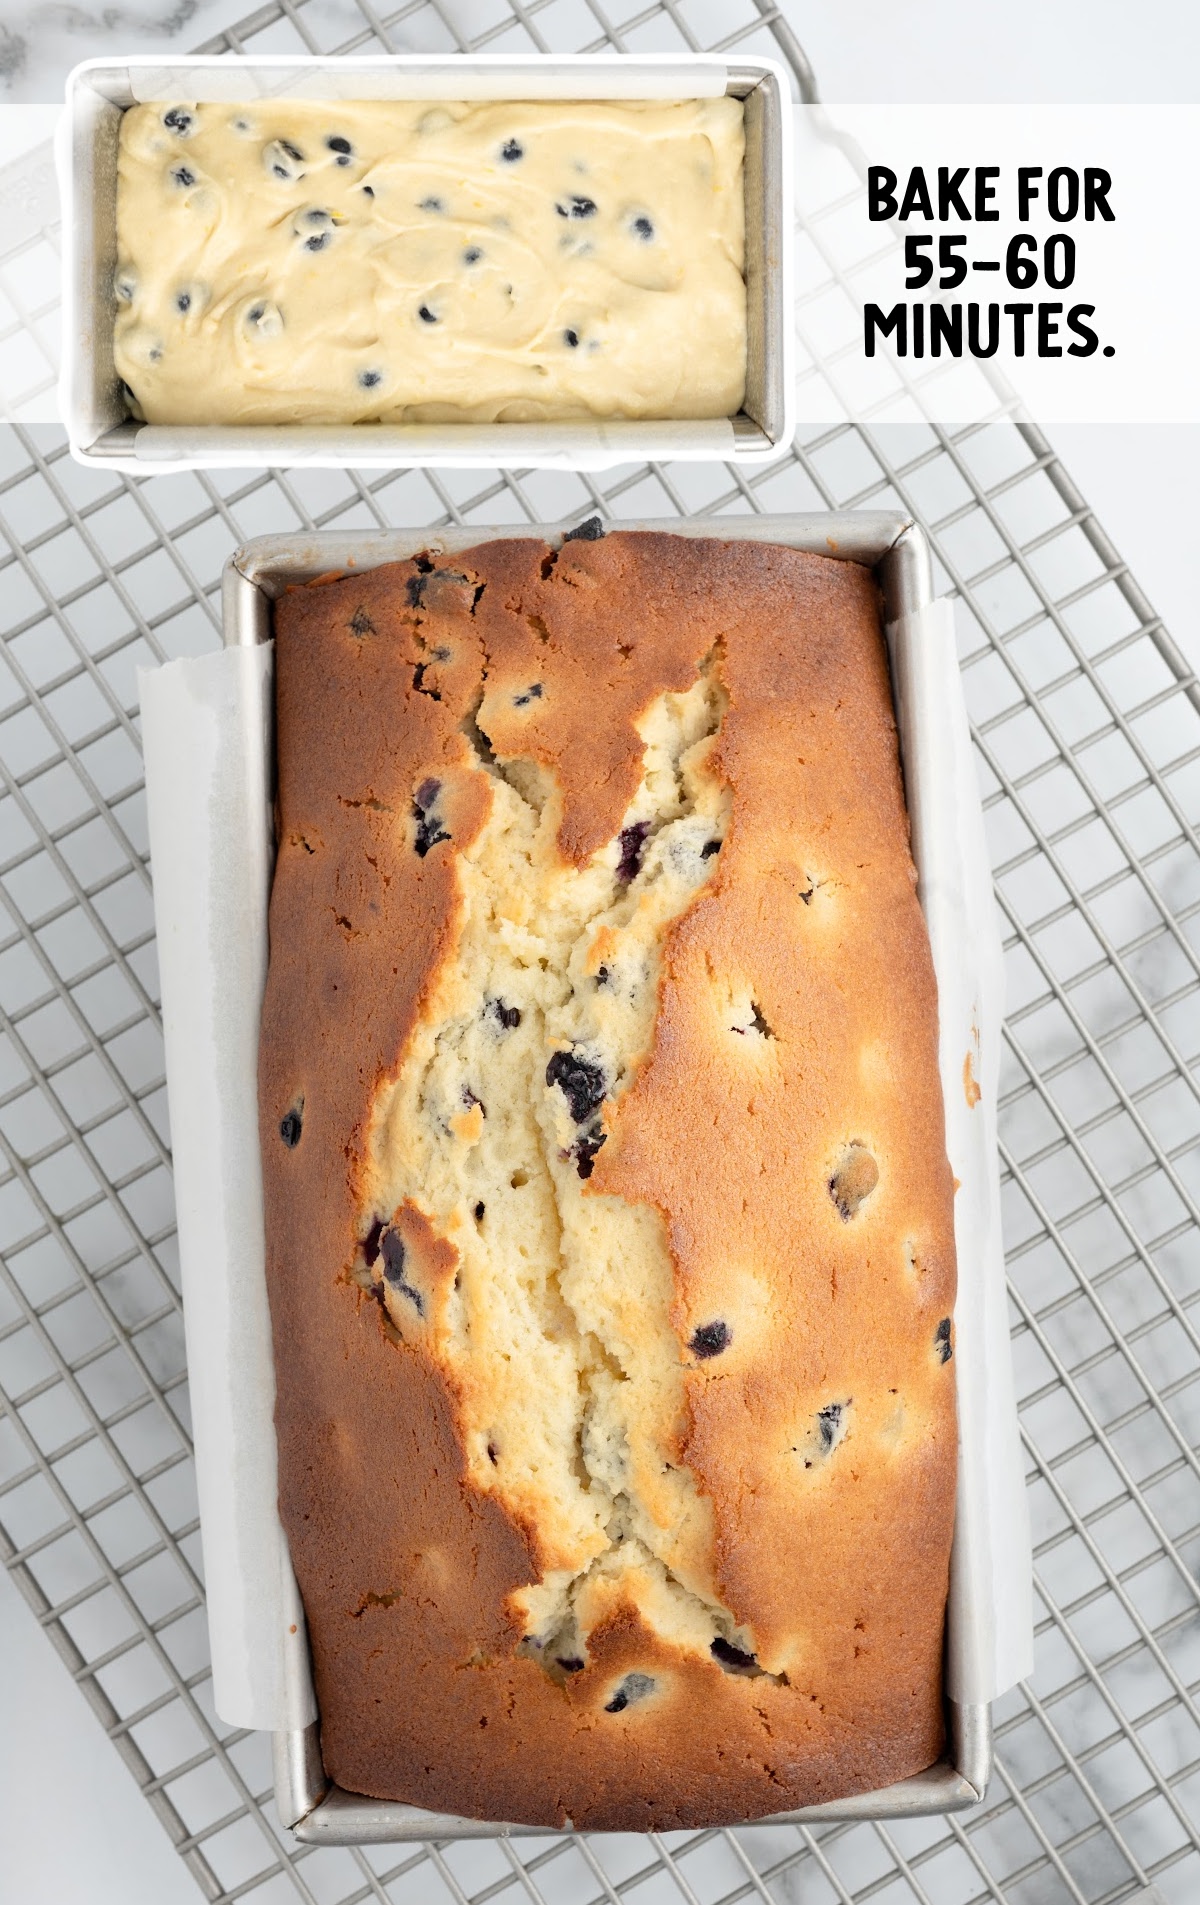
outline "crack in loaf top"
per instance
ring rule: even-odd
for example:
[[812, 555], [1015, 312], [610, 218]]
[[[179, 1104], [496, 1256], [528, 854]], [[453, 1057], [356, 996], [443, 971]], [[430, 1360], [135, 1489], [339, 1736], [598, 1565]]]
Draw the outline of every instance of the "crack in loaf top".
[[[348, 1788], [491, 1817], [633, 1829], [750, 1816], [883, 1784], [929, 1765], [941, 1747], [941, 1645], [954, 1490], [952, 1195], [936, 1062], [936, 989], [914, 882], [875, 583], [865, 569], [773, 546], [620, 533], [592, 542], [504, 541], [290, 591], [276, 606], [280, 834], [260, 1075], [270, 1285], [278, 1374], [281, 1504], [309, 1617], [327, 1768]], [[683, 1407], [661, 1430], [668, 1461], [688, 1467], [712, 1524], [688, 1566], [734, 1624], [720, 1649], [675, 1636], [615, 1573], [598, 1582], [582, 1652], [555, 1680], [522, 1653], [517, 1601], [539, 1577], [533, 1538], [467, 1471], [451, 1383], [420, 1346], [424, 1317], [410, 1300], [412, 1341], [396, 1341], [348, 1272], [367, 1231], [370, 1120], [453, 972], [466, 906], [460, 872], [496, 812], [497, 775], [530, 778], [563, 868], [637, 861], [628, 817], [646, 752], [638, 725], [658, 696], [687, 693], [706, 664], [728, 702], [707, 761], [733, 802], [711, 874], [663, 939], [653, 1045], [604, 1119], [587, 1177], [562, 1167], [582, 1222], [612, 1199], [660, 1224], [673, 1293], [665, 1332]], [[424, 1240], [410, 1227], [404, 1281], [419, 1293], [453, 1283], [452, 1243], [422, 1283]], [[476, 1133], [488, 1112], [475, 1103], [457, 1116]]]
[[522, 421], [578, 417], [709, 418], [735, 414], [742, 401], [746, 355], [742, 103], [730, 97], [669, 102], [328, 103], [264, 100], [242, 105], [137, 106], [124, 113], [120, 132], [115, 357], [136, 413], [151, 423]]
[[[327, 798], [328, 785], [314, 783], [310, 763], [330, 752], [336, 763], [339, 801], [380, 800], [403, 812], [412, 798], [410, 761], [425, 747], [447, 768], [475, 770], [476, 756], [461, 727], [472, 716], [498, 757], [521, 756], [551, 770], [560, 817], [556, 836], [563, 862], [580, 866], [617, 833], [641, 773], [642, 741], [635, 724], [658, 695], [691, 687], [701, 661], [737, 617], [736, 605], [712, 600], [710, 564], [680, 564], [676, 537], [616, 534], [596, 541], [570, 541], [557, 552], [529, 539], [502, 540], [456, 556], [401, 565], [291, 593], [285, 599], [290, 643], [325, 646], [328, 621], [345, 607], [350, 648], [329, 658], [338, 669], [341, 707], [329, 707], [328, 685], [316, 674], [285, 689], [300, 698], [300, 719], [344, 735], [345, 754], [327, 745], [280, 753], [281, 795], [290, 814]], [[404, 730], [394, 722], [395, 670], [408, 669]], [[736, 574], [738, 545], [723, 545], [726, 566]], [[461, 828], [453, 836], [460, 849], [469, 843]]]

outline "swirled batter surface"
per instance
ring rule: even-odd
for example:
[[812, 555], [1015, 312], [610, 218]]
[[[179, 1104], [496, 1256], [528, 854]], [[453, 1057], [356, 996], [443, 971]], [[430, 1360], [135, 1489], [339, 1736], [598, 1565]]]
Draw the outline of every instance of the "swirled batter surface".
[[743, 400], [746, 344], [742, 105], [731, 97], [663, 103], [260, 102], [134, 107], [123, 115], [120, 144], [115, 359], [137, 415], [153, 423], [528, 421], [579, 417], [708, 418], [734, 414]]

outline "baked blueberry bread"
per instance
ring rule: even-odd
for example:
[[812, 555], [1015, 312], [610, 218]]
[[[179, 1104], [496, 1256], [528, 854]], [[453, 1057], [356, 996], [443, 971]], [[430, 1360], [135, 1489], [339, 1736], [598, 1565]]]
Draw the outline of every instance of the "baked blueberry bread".
[[714, 418], [736, 413], [742, 401], [746, 360], [746, 295], [743, 277], [743, 106], [736, 98], [659, 102], [258, 102], [134, 106], [120, 121], [114, 352], [132, 412], [152, 424], [207, 424], [524, 421], [563, 418]]
[[277, 1364], [281, 1508], [309, 1620], [326, 1770], [344, 1789], [487, 1818], [638, 1830], [742, 1819], [881, 1786], [931, 1765], [943, 1746], [941, 1659], [955, 1480], [952, 1192], [938, 1074], [936, 990], [912, 864], [876, 587], [865, 568], [773, 546], [619, 532], [564, 542], [505, 541], [312, 583], [277, 602], [278, 841], [260, 1077], [270, 1293]]

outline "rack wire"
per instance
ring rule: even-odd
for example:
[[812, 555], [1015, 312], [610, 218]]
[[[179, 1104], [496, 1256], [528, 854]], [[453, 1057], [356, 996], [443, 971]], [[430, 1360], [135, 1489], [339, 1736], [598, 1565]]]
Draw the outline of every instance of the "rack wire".
[[[973, 423], [952, 429], [930, 422], [928, 391], [893, 367], [874, 407], [807, 432], [769, 469], [646, 464], [593, 477], [534, 472], [236, 473], [129, 480], [73, 465], [59, 430], [14, 421], [0, 435], [0, 1555], [208, 1900], [558, 1905], [840, 1901], [840, 1905], [1105, 1905], [1200, 1898], [1200, 1631], [1196, 1579], [1200, 1525], [1200, 687], [1049, 445], [994, 385]], [[135, 685], [135, 667], [217, 645], [219, 570], [232, 544], [262, 531], [534, 520], [598, 510], [607, 517], [888, 505], [909, 509], [931, 534], [941, 588], [952, 595], [1006, 945], [1009, 997], [1000, 1121], [1012, 1327], [1036, 1554], [1037, 1660], [1033, 1680], [997, 1705], [998, 1769], [985, 1803], [965, 1816], [891, 1824], [575, 1837], [351, 1851], [297, 1847], [274, 1819], [266, 1739], [224, 1728], [212, 1711], [188, 1419]], [[650, 0], [619, 23], [598, 0], [410, 0], [383, 13], [371, 0], [273, 0], [202, 51], [782, 50], [806, 99], [813, 79], [784, 15], [767, 0]], [[808, 376], [837, 391], [847, 358], [827, 319], [871, 261], [840, 256], [838, 215], [858, 186], [849, 167], [841, 194], [802, 218], [798, 333]], [[0, 245], [0, 288], [44, 352], [54, 226], [24, 226]], [[35, 352], [14, 415], [47, 374]]]

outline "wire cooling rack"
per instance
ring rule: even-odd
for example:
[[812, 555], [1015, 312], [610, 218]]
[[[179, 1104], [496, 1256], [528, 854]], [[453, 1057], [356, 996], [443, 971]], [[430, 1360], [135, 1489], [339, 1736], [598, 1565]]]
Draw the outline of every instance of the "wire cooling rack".
[[[927, 421], [925, 393], [894, 371], [873, 421], [812, 429], [770, 469], [643, 465], [591, 478], [554, 473], [190, 474], [134, 482], [72, 465], [60, 430], [13, 423], [0, 432], [0, 1555], [208, 1899], [423, 1905], [758, 1902], [1079, 1905], [1200, 1898], [1200, 1634], [1195, 1577], [1200, 1547], [1200, 840], [1200, 688], [1049, 446], [994, 388], [978, 421], [953, 431]], [[1037, 1665], [1032, 1682], [998, 1703], [998, 1768], [986, 1803], [957, 1819], [345, 1851], [296, 1847], [274, 1819], [267, 1740], [224, 1728], [212, 1711], [191, 1464], [134, 668], [217, 645], [219, 569], [236, 540], [293, 526], [405, 526], [557, 518], [574, 510], [621, 517], [893, 504], [912, 511], [932, 535], [940, 588], [952, 593], [1006, 941], [1009, 994], [1001, 1121], [1013, 1337], [1036, 1547]], [[368, 0], [274, 0], [204, 51], [782, 49], [806, 98], [812, 77], [785, 20], [767, 0], [651, 0], [620, 25], [594, 0], [413, 0], [383, 16]], [[798, 327], [806, 375], [836, 389], [842, 360], [829, 310], [852, 304], [857, 263], [838, 257], [838, 195], [803, 225]], [[37, 334], [17, 381], [42, 384], [54, 230], [24, 224], [0, 244], [0, 282], [15, 310], [6, 335]]]

